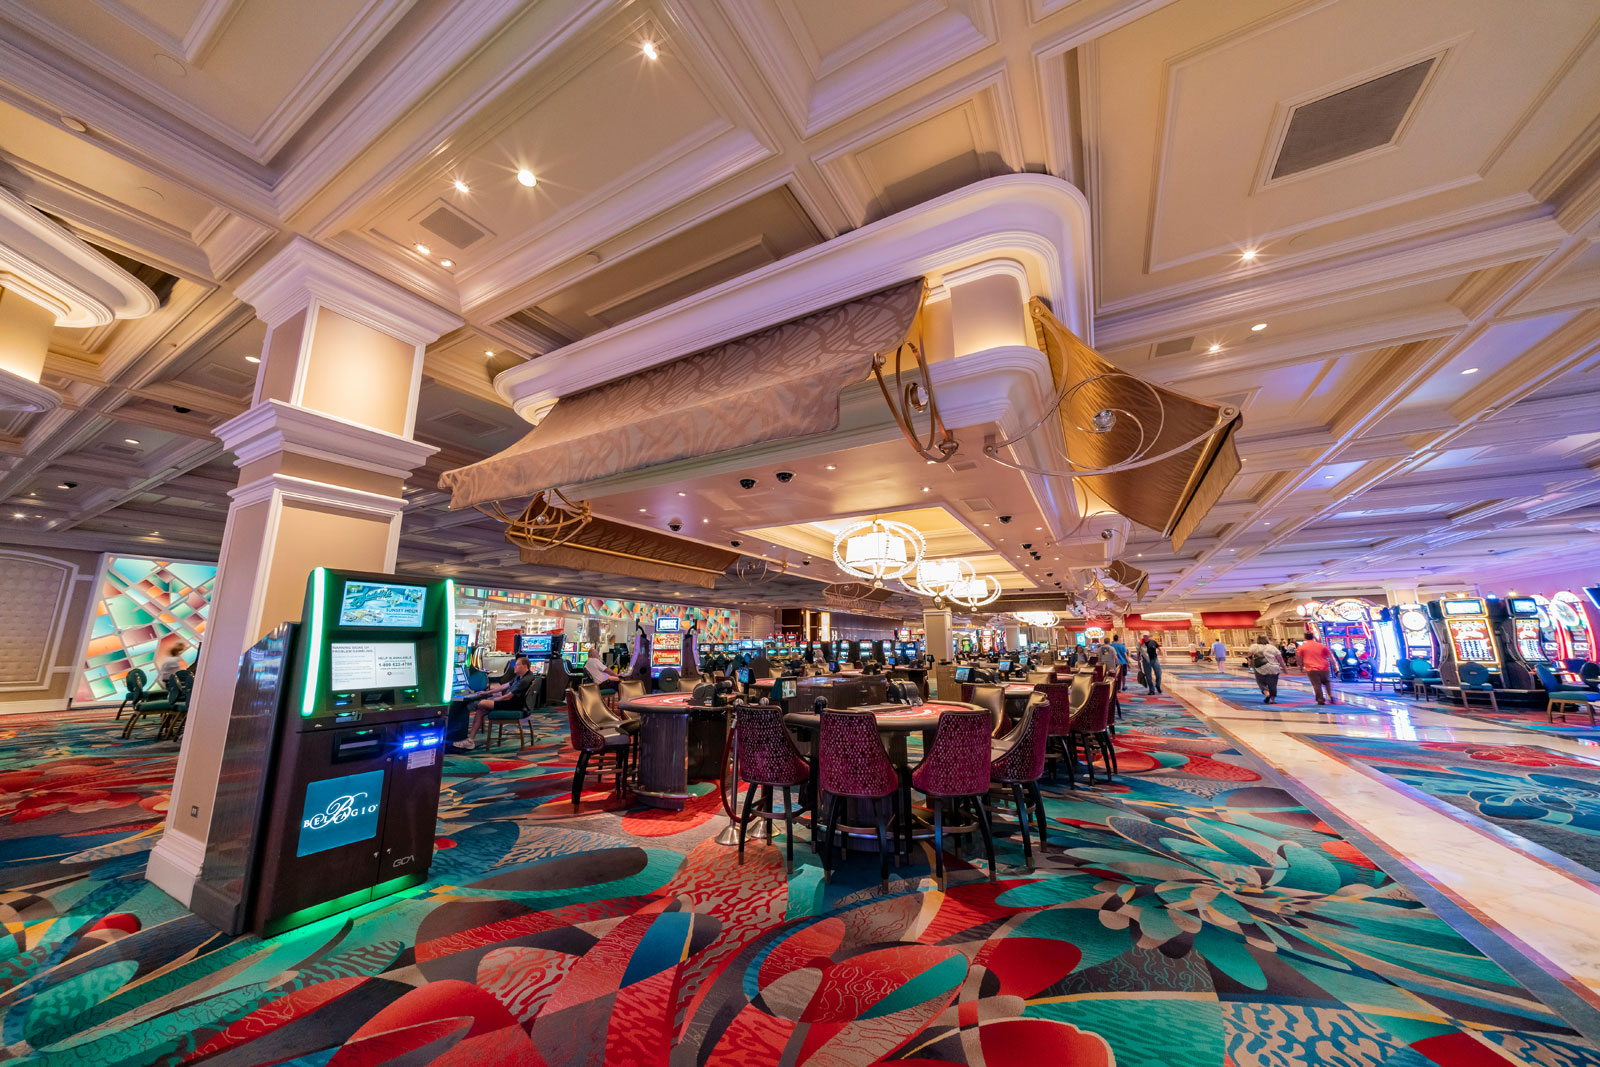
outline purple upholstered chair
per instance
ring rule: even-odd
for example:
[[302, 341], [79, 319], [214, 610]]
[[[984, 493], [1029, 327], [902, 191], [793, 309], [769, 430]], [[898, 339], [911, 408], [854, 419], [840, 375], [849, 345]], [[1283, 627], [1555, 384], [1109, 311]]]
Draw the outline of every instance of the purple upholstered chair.
[[[940, 714], [935, 738], [922, 760], [910, 773], [911, 784], [926, 795], [933, 810], [936, 875], [942, 886], [944, 877], [943, 842], [943, 817], [947, 800], [970, 801], [975, 813], [976, 825], [984, 841], [991, 882], [996, 879], [994, 845], [984, 800], [990, 788], [991, 758], [991, 716], [986, 711], [947, 711]], [[970, 832], [970, 826], [959, 832]]]
[[[778, 813], [774, 808], [774, 788], [781, 788], [783, 793], [787, 859], [792, 863], [794, 857], [793, 834], [794, 815], [810, 808], [802, 794], [802, 806], [798, 809], [792, 806], [791, 788], [809, 782], [812, 769], [783, 724], [784, 711], [781, 705], [740, 705], [735, 709], [738, 753], [737, 780], [747, 781], [749, 785], [739, 829], [739, 858], [742, 865], [748, 826], [753, 816], [760, 814], [768, 824], [769, 841], [772, 820]], [[758, 788], [764, 792], [764, 807], [758, 809], [755, 804]]]
[[1108, 780], [1117, 770], [1115, 750], [1110, 731], [1113, 716], [1112, 703], [1113, 682], [1100, 681], [1093, 684], [1089, 696], [1073, 717], [1069, 747], [1082, 744], [1091, 784], [1094, 782], [1094, 749], [1098, 749], [1105, 765]]
[[835, 831], [846, 799], [852, 798], [872, 801], [880, 853], [880, 878], [886, 890], [888, 876], [889, 846], [883, 798], [891, 797], [891, 807], [898, 808], [899, 773], [885, 751], [873, 713], [823, 709], [820, 714], [818, 752], [820, 789], [831, 796], [823, 854], [824, 870], [831, 873], [832, 848]]
[[[1052, 765], [1052, 781], [1055, 776], [1054, 766], [1059, 758], [1065, 758], [1069, 776], [1069, 786], [1075, 788], [1075, 770], [1076, 758], [1069, 744], [1072, 720], [1074, 713], [1072, 702], [1073, 688], [1072, 684], [1051, 683], [1037, 687], [1045, 695], [1045, 703], [1040, 710], [1046, 719], [1047, 743], [1047, 757]], [[1060, 749], [1061, 757], [1049, 752], [1052, 745]]]
[[586, 778], [590, 758], [598, 753], [600, 758], [595, 764], [599, 773], [606, 752], [614, 752], [616, 763], [616, 791], [621, 793], [626, 769], [626, 758], [631, 739], [628, 735], [616, 729], [592, 723], [580, 707], [579, 698], [573, 690], [567, 690], [566, 698], [571, 742], [578, 755], [572, 788], [572, 802], [575, 811], [579, 805], [582, 786]]
[[1042, 848], [1046, 842], [1044, 807], [1037, 783], [1044, 770], [1048, 732], [1048, 705], [1039, 704], [1028, 707], [1018, 724], [1005, 738], [991, 743], [991, 779], [993, 783], [1010, 787], [1015, 802], [1027, 866], [1032, 869], [1032, 855], [1025, 793], [1032, 800]]

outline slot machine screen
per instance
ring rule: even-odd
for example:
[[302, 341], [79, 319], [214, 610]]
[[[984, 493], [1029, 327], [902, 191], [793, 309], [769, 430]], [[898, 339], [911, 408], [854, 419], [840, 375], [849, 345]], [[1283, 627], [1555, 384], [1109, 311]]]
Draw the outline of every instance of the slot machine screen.
[[1446, 620], [1446, 626], [1457, 662], [1473, 662], [1498, 667], [1498, 657], [1495, 650], [1487, 619], [1455, 617]]
[[1522, 616], [1536, 616], [1538, 612], [1537, 602], [1531, 598], [1512, 597], [1508, 601], [1510, 614]]
[[553, 649], [553, 638], [551, 634], [521, 634], [516, 637], [516, 650], [518, 654], [526, 655], [531, 658], [547, 658]]
[[1519, 618], [1514, 620], [1514, 634], [1517, 650], [1524, 661], [1533, 664], [1547, 662], [1547, 657], [1544, 650], [1541, 627], [1537, 618], [1525, 619]]
[[1445, 616], [1461, 616], [1486, 615], [1486, 609], [1482, 600], [1473, 599], [1443, 601], [1441, 606]]

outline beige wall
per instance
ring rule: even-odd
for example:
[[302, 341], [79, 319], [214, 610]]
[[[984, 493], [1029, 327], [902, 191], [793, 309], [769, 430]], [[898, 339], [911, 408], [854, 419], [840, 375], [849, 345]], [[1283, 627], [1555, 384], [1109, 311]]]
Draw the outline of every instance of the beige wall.
[[0, 587], [6, 594], [0, 601], [0, 711], [44, 711], [64, 709], [76, 683], [79, 652], [94, 594], [101, 556], [89, 552], [20, 547], [0, 549]]
[[307, 311], [300, 311], [270, 330], [264, 350], [261, 368], [258, 373], [255, 397], [255, 403], [273, 399], [292, 404], [298, 365], [298, 361], [307, 315]]
[[285, 620], [300, 620], [307, 578], [317, 566], [370, 571], [390, 571], [394, 563], [389, 559], [390, 521], [340, 514], [286, 501], [280, 513], [274, 553], [270, 562], [260, 618], [252, 642]]
[[409, 435], [406, 416], [409, 409], [415, 366], [418, 356], [417, 347], [366, 326], [339, 313], [323, 308], [317, 310], [311, 350], [305, 368], [301, 404], [308, 408], [399, 435]]
[[0, 368], [35, 383], [39, 383], [48, 348], [50, 334], [55, 324], [55, 316], [51, 311], [14, 292], [0, 288]]

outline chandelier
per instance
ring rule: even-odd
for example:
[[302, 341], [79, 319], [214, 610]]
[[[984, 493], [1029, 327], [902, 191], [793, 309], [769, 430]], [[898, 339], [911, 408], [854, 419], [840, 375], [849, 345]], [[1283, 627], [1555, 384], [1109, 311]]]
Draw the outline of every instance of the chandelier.
[[925, 547], [923, 536], [909, 524], [876, 518], [851, 524], [836, 534], [833, 546], [834, 561], [841, 570], [853, 576], [870, 580], [874, 588], [880, 588], [885, 580], [899, 579], [922, 563]]
[[975, 572], [970, 563], [961, 558], [924, 559], [902, 579], [902, 584], [910, 591], [926, 597], [938, 598], [954, 583], [974, 577]]
[[979, 576], [960, 580], [945, 589], [941, 597], [965, 608], [976, 608], [993, 602], [1000, 596], [1001, 588], [999, 581], [991, 576]]
[[1057, 625], [1059, 621], [1059, 617], [1056, 613], [1047, 611], [1024, 611], [1014, 613], [1014, 618], [1024, 625], [1039, 628], [1051, 628]]

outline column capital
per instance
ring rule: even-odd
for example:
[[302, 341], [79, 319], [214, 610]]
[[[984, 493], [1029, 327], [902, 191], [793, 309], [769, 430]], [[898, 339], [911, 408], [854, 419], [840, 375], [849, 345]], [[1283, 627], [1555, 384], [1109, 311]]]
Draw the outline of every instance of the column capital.
[[372, 328], [422, 347], [462, 324], [462, 319], [425, 299], [354, 264], [304, 238], [298, 237], [235, 287], [235, 296], [251, 305], [270, 328], [314, 304], [332, 309]]
[[215, 428], [214, 434], [234, 456], [239, 467], [284, 452], [355, 468], [404, 480], [440, 449], [435, 446], [271, 398]]

